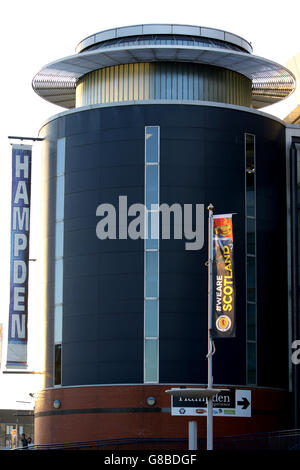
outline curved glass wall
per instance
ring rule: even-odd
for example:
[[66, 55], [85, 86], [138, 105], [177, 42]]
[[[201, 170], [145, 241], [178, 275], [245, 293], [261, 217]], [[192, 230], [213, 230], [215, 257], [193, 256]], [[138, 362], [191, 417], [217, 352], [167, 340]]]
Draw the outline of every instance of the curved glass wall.
[[186, 63], [157, 62], [159, 63], [139, 63], [119, 65], [105, 68], [91, 72], [80, 79], [76, 87], [76, 107], [89, 105], [138, 100], [158, 100], [162, 99], [173, 100], [209, 101], [240, 105], [250, 107], [251, 103], [252, 83], [248, 78], [236, 72], [217, 67], [207, 65]]
[[85, 48], [81, 51], [88, 51], [111, 47], [127, 46], [154, 45], [185, 45], [201, 47], [210, 47], [233, 50], [241, 52], [245, 52], [245, 49], [234, 44], [221, 40], [203, 37], [179, 35], [161, 35], [153, 34], [151, 35], [145, 35], [128, 37], [113, 39], [101, 42]]

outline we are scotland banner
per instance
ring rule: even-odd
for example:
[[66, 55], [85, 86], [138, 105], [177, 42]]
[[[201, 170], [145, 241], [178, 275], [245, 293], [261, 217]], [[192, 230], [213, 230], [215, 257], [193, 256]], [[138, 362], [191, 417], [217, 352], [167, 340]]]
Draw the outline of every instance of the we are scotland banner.
[[233, 233], [232, 214], [213, 215], [213, 256], [214, 260], [213, 267], [213, 306], [212, 333], [214, 337], [234, 337], [236, 332], [235, 309], [235, 286], [234, 263], [234, 248]]
[[31, 172], [32, 147], [27, 145], [12, 145], [12, 185], [11, 208], [11, 248], [10, 271], [10, 296], [7, 351], [7, 368], [27, 367], [27, 348], [28, 334], [27, 330], [28, 316], [28, 273], [29, 251], [30, 215]]

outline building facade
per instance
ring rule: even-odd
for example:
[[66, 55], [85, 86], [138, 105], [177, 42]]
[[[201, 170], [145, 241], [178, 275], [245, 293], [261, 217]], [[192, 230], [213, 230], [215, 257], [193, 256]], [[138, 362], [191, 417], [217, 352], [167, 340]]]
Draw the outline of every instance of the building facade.
[[[170, 396], [164, 392], [171, 387], [201, 386], [207, 383], [207, 214], [206, 208], [212, 202], [217, 214], [233, 213], [236, 287], [236, 338], [215, 339], [216, 350], [213, 360], [213, 379], [215, 387], [251, 390], [251, 417], [215, 417], [215, 436], [286, 429], [295, 423], [297, 369], [291, 360], [291, 344], [298, 336], [298, 323], [293, 302], [293, 179], [291, 160], [300, 129], [259, 110], [267, 105], [277, 102], [293, 93], [296, 80], [290, 71], [278, 64], [253, 55], [251, 44], [236, 35], [215, 29], [175, 25], [139, 25], [106, 31], [89, 36], [77, 46], [77, 54], [47, 65], [34, 77], [33, 87], [41, 97], [69, 109], [47, 120], [39, 133], [43, 138], [43, 183], [46, 286], [45, 307], [47, 322], [44, 392], [36, 403], [35, 416], [36, 443], [135, 438], [178, 438], [186, 436], [188, 416], [170, 416]], [[162, 236], [162, 206], [169, 209], [168, 236]], [[197, 416], [200, 435], [205, 435], [205, 417]], [[188, 214], [193, 223], [190, 227], [186, 221]], [[145, 236], [145, 220], [149, 231]]]

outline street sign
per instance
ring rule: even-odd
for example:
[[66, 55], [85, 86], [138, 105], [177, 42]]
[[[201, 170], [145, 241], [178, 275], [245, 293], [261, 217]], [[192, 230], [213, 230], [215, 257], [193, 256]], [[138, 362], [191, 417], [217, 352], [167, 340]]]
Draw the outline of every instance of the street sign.
[[[226, 390], [223, 390], [213, 397], [213, 416], [228, 417], [251, 417], [251, 390], [243, 390], [230, 389]], [[202, 397], [195, 397], [197, 398], [190, 397], [172, 396], [171, 407], [171, 416], [207, 416], [207, 409], [206, 398]]]

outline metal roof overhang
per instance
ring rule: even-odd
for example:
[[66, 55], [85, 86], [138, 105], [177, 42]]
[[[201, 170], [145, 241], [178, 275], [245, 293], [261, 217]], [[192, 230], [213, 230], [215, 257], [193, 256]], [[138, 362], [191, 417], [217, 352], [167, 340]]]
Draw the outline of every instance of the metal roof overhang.
[[174, 45], [141, 45], [143, 46], [113, 47], [73, 55], [53, 62], [43, 67], [33, 78], [32, 85], [35, 92], [44, 99], [54, 104], [67, 108], [75, 108], [75, 90], [78, 79], [88, 73], [95, 70], [116, 65], [143, 62], [156, 62], [160, 61], [185, 62], [210, 65], [225, 68], [239, 73], [248, 77], [252, 82], [252, 106], [257, 109], [277, 102], [289, 96], [295, 90], [295, 77], [288, 69], [272, 61], [246, 53], [214, 48]]
[[76, 48], [76, 52], [79, 53], [94, 45], [99, 45], [100, 48], [102, 43], [111, 40], [119, 39], [120, 40], [126, 39], [129, 37], [138, 37], [146, 35], [155, 35], [158, 37], [164, 37], [164, 35], [181, 35], [194, 37], [215, 39], [236, 45], [240, 47], [249, 53], [252, 53], [252, 46], [248, 41], [237, 35], [223, 30], [200, 26], [177, 24], [138, 24], [140, 25], [135, 25], [120, 27], [98, 32], [98, 33], [90, 35], [80, 42]]

